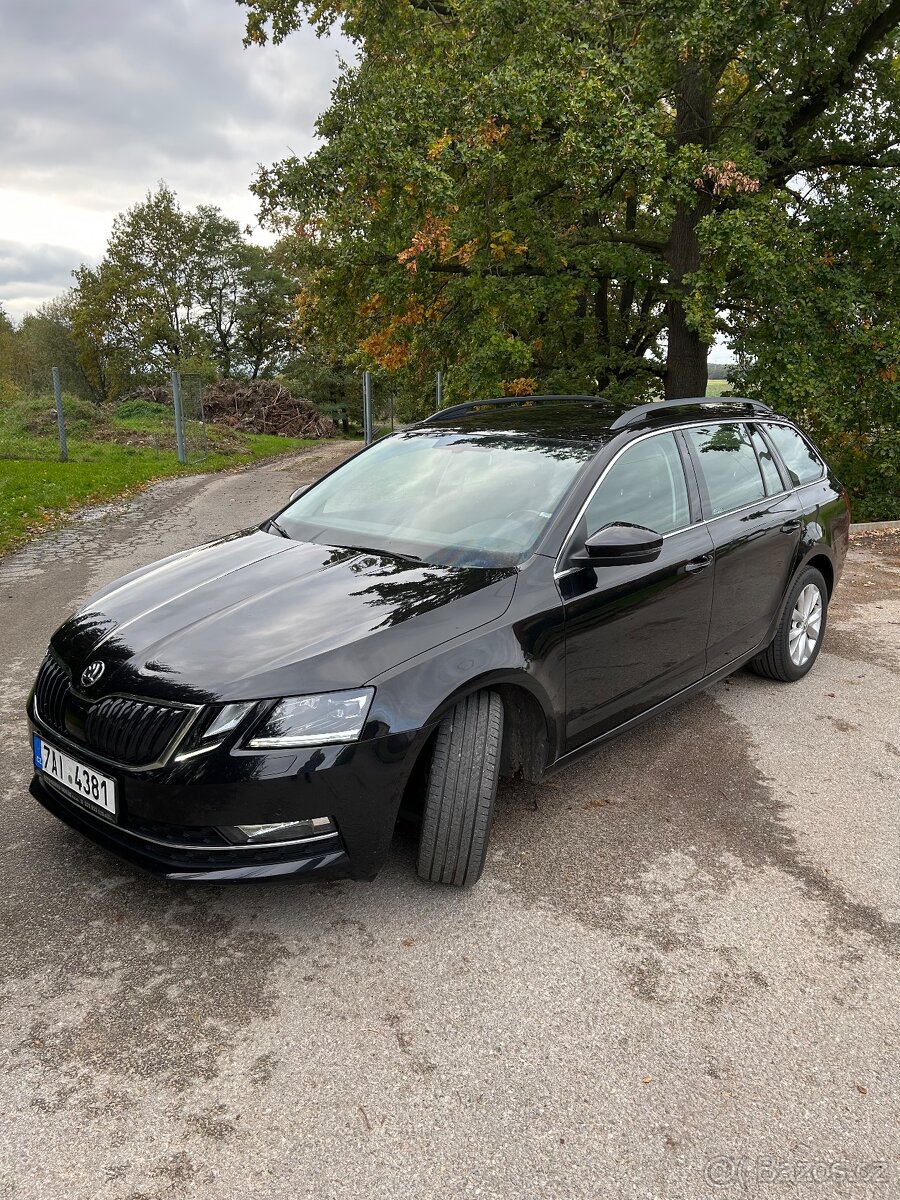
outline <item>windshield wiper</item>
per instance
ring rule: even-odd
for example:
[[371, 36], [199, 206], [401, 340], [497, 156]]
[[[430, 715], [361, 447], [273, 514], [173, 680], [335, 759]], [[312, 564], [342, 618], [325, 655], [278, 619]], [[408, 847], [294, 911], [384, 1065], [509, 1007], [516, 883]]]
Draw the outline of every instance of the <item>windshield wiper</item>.
[[267, 523], [268, 527], [273, 529], [283, 537], [290, 539], [290, 534], [280, 525], [276, 519], [270, 518]]
[[409, 553], [373, 547], [358, 545], [344, 545], [341, 547], [355, 552], [375, 555], [380, 556], [388, 556], [400, 558], [419, 563], [423, 563], [424, 559], [419, 556]]

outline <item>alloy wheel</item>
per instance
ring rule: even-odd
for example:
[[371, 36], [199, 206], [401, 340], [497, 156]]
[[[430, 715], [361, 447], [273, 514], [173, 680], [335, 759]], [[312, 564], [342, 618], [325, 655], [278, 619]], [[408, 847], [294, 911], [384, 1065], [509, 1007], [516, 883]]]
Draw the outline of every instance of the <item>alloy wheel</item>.
[[789, 651], [792, 662], [798, 667], [804, 666], [809, 660], [819, 640], [822, 626], [823, 602], [819, 588], [813, 583], [808, 583], [798, 594], [792, 614], [789, 633]]

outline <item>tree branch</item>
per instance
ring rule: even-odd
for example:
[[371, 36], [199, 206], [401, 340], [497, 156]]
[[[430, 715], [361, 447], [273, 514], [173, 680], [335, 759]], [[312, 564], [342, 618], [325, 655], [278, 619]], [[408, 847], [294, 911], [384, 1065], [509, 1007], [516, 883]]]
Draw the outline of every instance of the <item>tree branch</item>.
[[450, 18], [453, 14], [450, 4], [441, 3], [437, 0], [408, 0], [411, 7], [420, 11], [430, 13], [437, 16], [446, 24], [446, 18]]
[[581, 248], [590, 246], [598, 243], [632, 245], [660, 256], [664, 254], [668, 246], [667, 242], [626, 231], [618, 232], [603, 231], [598, 234], [597, 238], [579, 240], [568, 245]]
[[800, 160], [796, 160], [774, 168], [766, 176], [772, 182], [780, 183], [795, 175], [801, 175], [813, 170], [835, 167], [856, 167], [873, 170], [893, 169], [900, 168], [900, 151], [893, 152], [867, 152], [861, 149], [857, 151], [825, 151], [820, 154]]
[[797, 134], [823, 113], [834, 99], [845, 94], [852, 86], [857, 72], [873, 49], [894, 29], [900, 25], [900, 0], [892, 0], [878, 16], [862, 29], [854, 45], [850, 47], [837, 71], [813, 89], [805, 99], [795, 93], [790, 101], [799, 105], [785, 127], [785, 137], [788, 144], [792, 144]]
[[[424, 255], [414, 260], [417, 267], [438, 274], [451, 274], [475, 277], [490, 275], [501, 278], [507, 276], [530, 276], [540, 277], [551, 276], [561, 272], [577, 273], [583, 271], [588, 273], [591, 268], [570, 264], [554, 268], [538, 267], [526, 260], [520, 260], [507, 269], [494, 268], [483, 270], [466, 263], [455, 261], [426, 261]], [[663, 257], [668, 243], [627, 232], [602, 231], [593, 239], [567, 243], [570, 248], [588, 248], [595, 245], [605, 244], [618, 245], [632, 245], [658, 257]], [[365, 268], [374, 268], [397, 262], [397, 256], [393, 254], [382, 254], [375, 257], [357, 261], [356, 265]]]
[[[621, 291], [619, 306], [619, 316], [622, 321], [630, 311], [634, 300], [635, 287], [634, 280], [630, 278], [624, 282]], [[625, 225], [626, 232], [630, 234], [636, 230], [637, 218], [637, 199], [632, 193], [626, 200]]]

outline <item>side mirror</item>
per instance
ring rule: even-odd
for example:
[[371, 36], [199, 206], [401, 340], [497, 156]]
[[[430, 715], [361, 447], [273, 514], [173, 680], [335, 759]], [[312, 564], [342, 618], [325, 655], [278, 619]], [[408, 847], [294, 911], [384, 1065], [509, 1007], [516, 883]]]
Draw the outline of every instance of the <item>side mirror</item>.
[[307, 491], [312, 485], [310, 484], [304, 484], [294, 490], [289, 497], [288, 503], [292, 503]]
[[586, 540], [583, 551], [574, 556], [577, 562], [592, 566], [634, 565], [653, 561], [660, 556], [663, 544], [663, 536], [643, 526], [624, 523], [613, 523], [600, 529]]

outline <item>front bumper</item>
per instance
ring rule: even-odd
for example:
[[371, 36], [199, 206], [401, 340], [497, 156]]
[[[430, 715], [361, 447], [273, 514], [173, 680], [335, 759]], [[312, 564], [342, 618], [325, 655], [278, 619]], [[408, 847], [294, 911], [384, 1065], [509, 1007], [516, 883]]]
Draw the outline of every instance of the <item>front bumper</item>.
[[[171, 880], [217, 882], [298, 877], [373, 879], [387, 855], [400, 804], [415, 755], [416, 733], [388, 735], [357, 743], [268, 753], [223, 750], [147, 772], [113, 766], [46, 727], [30, 712], [32, 731], [116, 780], [119, 810], [115, 821], [82, 806], [66, 788], [37, 771], [31, 785], [31, 794], [51, 813], [99, 845], [155, 875]], [[218, 832], [219, 827], [297, 820], [328, 815], [338, 832], [293, 843], [235, 846]]]
[[102, 819], [71, 801], [62, 790], [36, 773], [29, 791], [49, 812], [103, 848], [157, 876], [175, 881], [196, 882], [230, 882], [280, 878], [310, 874], [329, 877], [345, 877], [353, 874], [339, 834], [302, 846], [238, 848], [205, 846], [198, 840], [196, 845], [175, 840], [180, 836], [191, 838], [193, 831], [177, 826], [153, 826], [151, 835], [146, 824], [134, 829]]

